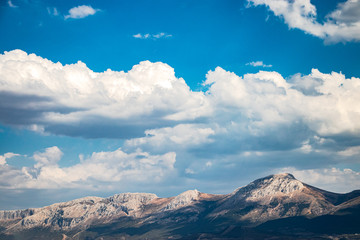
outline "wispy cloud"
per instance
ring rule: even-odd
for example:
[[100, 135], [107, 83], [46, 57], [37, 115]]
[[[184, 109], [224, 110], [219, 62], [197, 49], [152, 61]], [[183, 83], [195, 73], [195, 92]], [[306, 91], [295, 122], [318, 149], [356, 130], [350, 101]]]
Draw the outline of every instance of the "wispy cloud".
[[19, 6], [14, 5], [11, 0], [8, 0], [8, 3], [9, 7], [13, 8], [17, 8]]
[[148, 34], [150, 33], [143, 34], [139, 33], [132, 36], [135, 38], [142, 39], [152, 39], [169, 38], [173, 36], [170, 34], [166, 34], [168, 33], [160, 32], [162, 33], [154, 34]]
[[264, 64], [263, 61], [252, 61], [254, 62], [250, 62], [245, 65], [249, 65], [255, 67], [272, 67], [272, 65], [270, 64]]
[[328, 14], [323, 23], [317, 22], [317, 12], [316, 8], [309, 0], [305, 1], [274, 0], [247, 0], [254, 6], [265, 5], [273, 12], [275, 16], [281, 17], [290, 28], [296, 28], [304, 31], [310, 34], [325, 40], [327, 42], [337, 42], [356, 41], [360, 41], [360, 19], [359, 15], [360, 7], [360, 1], [354, 0], [348, 0], [342, 3], [339, 3], [336, 9]]
[[64, 17], [66, 19], [71, 18], [75, 19], [79, 19], [84, 18], [88, 16], [93, 15], [97, 12], [99, 11], [99, 9], [95, 9], [90, 6], [86, 5], [82, 5], [80, 6], [71, 8], [69, 11], [69, 14]]
[[146, 39], [150, 38], [150, 34], [142, 34], [139, 33], [132, 36], [135, 38], [144, 39]]
[[54, 16], [59, 16], [59, 12], [56, 7], [47, 7], [48, 14]]

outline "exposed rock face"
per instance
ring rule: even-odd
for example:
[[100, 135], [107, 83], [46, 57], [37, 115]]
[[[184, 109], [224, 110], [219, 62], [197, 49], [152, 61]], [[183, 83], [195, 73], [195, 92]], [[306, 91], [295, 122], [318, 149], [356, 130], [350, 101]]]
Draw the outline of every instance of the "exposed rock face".
[[271, 196], [286, 195], [296, 192], [300, 191], [305, 187], [302, 183], [294, 178], [292, 174], [279, 174], [275, 175], [272, 175], [255, 181], [244, 187], [235, 190], [233, 194], [238, 198], [242, 198], [246, 197], [248, 201], [254, 200], [258, 200], [260, 198], [267, 198]]
[[117, 194], [111, 197], [107, 198], [106, 198], [104, 202], [108, 202], [113, 206], [118, 209], [119, 209], [127, 214], [127, 215], [132, 216], [139, 216], [139, 213], [142, 207], [152, 201], [153, 199], [158, 198], [155, 194], [147, 193], [123, 193], [121, 194]]
[[237, 189], [226, 198], [223, 201], [217, 209], [211, 215], [217, 217], [215, 216], [230, 214], [238, 215], [240, 220], [258, 224], [259, 223], [274, 219], [293, 216], [317, 216], [328, 212], [334, 207], [331, 203], [326, 201], [322, 195], [309, 188], [301, 182], [295, 179], [293, 175], [289, 174], [279, 174], [275, 175], [271, 175], [267, 177], [259, 179], [243, 187]]
[[347, 194], [330, 193], [307, 185], [297, 180], [290, 174], [278, 174], [259, 179], [226, 195], [214, 195], [202, 193], [196, 190], [189, 190], [175, 197], [167, 198], [158, 198], [155, 194], [147, 193], [122, 193], [107, 198], [93, 197], [87, 197], [67, 202], [54, 204], [46, 207], [33, 209], [6, 211], [0, 211], [0, 227], [6, 228], [3, 232], [9, 233], [37, 227], [49, 228], [58, 231], [68, 231], [76, 229], [84, 230], [91, 226], [99, 224], [110, 224], [117, 223], [118, 219], [130, 219], [137, 227], [148, 224], [158, 224], [166, 226], [170, 224], [188, 224], [199, 221], [203, 224], [209, 224], [217, 219], [221, 222], [241, 223], [241, 225], [257, 225], [269, 220], [295, 216], [307, 216], [312, 217], [330, 214], [348, 209], [349, 207], [354, 208], [360, 205], [360, 191]]
[[199, 200], [200, 194], [200, 192], [196, 190], [189, 190], [185, 192], [184, 192], [177, 196], [168, 203], [164, 209], [165, 210], [173, 210], [191, 204], [195, 201]]
[[20, 219], [33, 215], [35, 213], [36, 209], [26, 209], [24, 210], [3, 211], [0, 211], [0, 220], [9, 220]]
[[56, 229], [67, 229], [80, 226], [85, 227], [95, 221], [100, 221], [107, 222], [116, 217], [123, 216], [136, 216], [140, 214], [141, 207], [157, 197], [155, 194], [141, 193], [121, 193], [108, 198], [92, 197], [87, 197], [67, 202], [54, 204], [43, 208], [11, 211], [0, 211], [0, 220], [11, 220], [20, 219], [22, 220], [12, 227], [17, 229], [21, 228], [44, 227], [52, 227]]

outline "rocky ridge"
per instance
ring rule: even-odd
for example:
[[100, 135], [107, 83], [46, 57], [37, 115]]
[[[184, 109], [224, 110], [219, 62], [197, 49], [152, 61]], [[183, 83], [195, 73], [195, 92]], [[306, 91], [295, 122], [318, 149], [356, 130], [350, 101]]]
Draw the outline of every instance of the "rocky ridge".
[[273, 219], [296, 216], [316, 216], [328, 213], [334, 208], [334, 205], [326, 200], [324, 196], [310, 188], [290, 174], [277, 174], [256, 180], [244, 187], [239, 188], [225, 198], [220, 205], [220, 206], [213, 211], [212, 216], [216, 217], [230, 213], [239, 212], [239, 217], [241, 220], [257, 224]]
[[48, 228], [58, 231], [72, 231], [76, 229], [84, 231], [92, 226], [111, 224], [118, 224], [117, 227], [122, 227], [118, 219], [131, 219], [137, 227], [152, 224], [164, 225], [179, 224], [188, 224], [192, 222], [199, 222], [210, 225], [216, 222], [227, 223], [241, 223], [242, 225], [255, 226], [270, 220], [300, 216], [315, 217], [333, 213], [350, 207], [354, 208], [360, 204], [360, 192], [354, 192], [347, 194], [330, 193], [308, 185], [296, 179], [290, 174], [275, 174], [256, 180], [245, 186], [237, 189], [229, 194], [217, 195], [202, 193], [196, 190], [191, 190], [184, 192], [177, 196], [169, 198], [160, 198], [154, 194], [148, 193], [121, 193], [107, 198], [93, 197], [86, 197], [67, 202], [57, 203], [46, 207], [22, 210], [0, 211], [0, 226], [6, 234], [27, 229], [39, 228]]
[[140, 213], [141, 207], [157, 197], [155, 194], [141, 193], [122, 193], [107, 198], [93, 197], [87, 197], [74, 200], [68, 202], [58, 203], [46, 207], [33, 209], [4, 211], [0, 211], [0, 221], [13, 220], [19, 220], [16, 224], [10, 227], [16, 229], [38, 227], [52, 227], [56, 229], [67, 229], [79, 226], [85, 227], [95, 221], [101, 220], [106, 223], [115, 217], [124, 216], [132, 216], [136, 217]]

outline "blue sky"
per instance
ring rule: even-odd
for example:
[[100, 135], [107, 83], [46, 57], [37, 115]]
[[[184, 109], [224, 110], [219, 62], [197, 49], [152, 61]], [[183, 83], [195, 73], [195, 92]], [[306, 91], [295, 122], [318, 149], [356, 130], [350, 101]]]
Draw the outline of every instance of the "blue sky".
[[161, 196], [171, 196], [192, 188], [211, 193], [226, 193], [255, 179], [269, 174], [286, 171], [303, 181], [332, 191], [345, 192], [360, 188], [360, 100], [358, 96], [360, 81], [360, 1], [217, 0], [209, 1], [50, 1], [12, 0], [0, 2], [0, 183], [0, 209], [37, 207], [88, 195], [106, 196], [120, 192], [153, 192]]

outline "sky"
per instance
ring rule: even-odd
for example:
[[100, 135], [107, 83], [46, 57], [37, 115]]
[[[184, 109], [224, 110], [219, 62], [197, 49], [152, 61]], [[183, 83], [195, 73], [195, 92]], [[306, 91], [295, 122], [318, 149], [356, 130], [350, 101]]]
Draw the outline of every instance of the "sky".
[[228, 193], [258, 178], [277, 173], [288, 172], [304, 182], [329, 191], [344, 193], [360, 188], [360, 0], [327, 1], [315, 0], [186, 0], [78, 1], [2, 0], [0, 7], [0, 210], [38, 207], [91, 195], [104, 197], [123, 192], [150, 192], [162, 197], [175, 196], [186, 190], [197, 189], [202, 192], [219, 194]]

